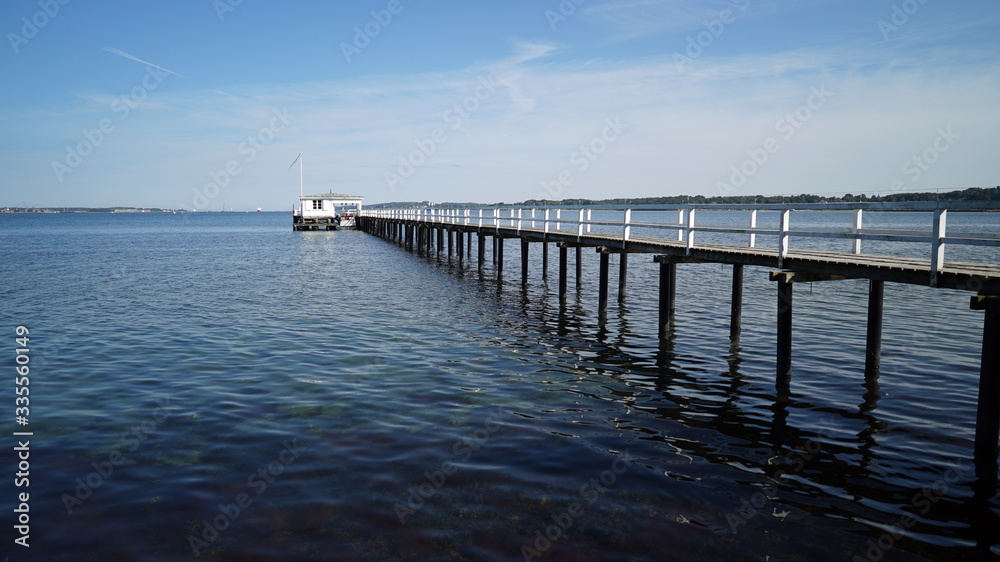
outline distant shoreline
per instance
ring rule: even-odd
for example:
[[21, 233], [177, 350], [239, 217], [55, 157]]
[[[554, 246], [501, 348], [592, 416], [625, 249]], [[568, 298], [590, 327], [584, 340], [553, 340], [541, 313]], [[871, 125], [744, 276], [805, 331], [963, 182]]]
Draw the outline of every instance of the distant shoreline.
[[475, 208], [520, 206], [524, 207], [539, 206], [571, 206], [576, 207], [606, 205], [709, 205], [713, 204], [728, 205], [789, 204], [892, 202], [933, 202], [1000, 201], [1000, 186], [985, 188], [976, 187], [944, 192], [903, 192], [869, 196], [864, 194], [854, 195], [849, 193], [839, 196], [823, 196], [815, 194], [785, 195], [776, 195], [716, 196], [708, 197], [701, 195], [690, 196], [686, 195], [656, 197], [595, 199], [565, 199], [559, 200], [531, 199], [516, 203], [435, 203], [427, 201], [415, 202], [397, 202], [370, 204], [365, 206], [371, 209], [388, 208], [421, 208], [436, 207], [459, 208]]

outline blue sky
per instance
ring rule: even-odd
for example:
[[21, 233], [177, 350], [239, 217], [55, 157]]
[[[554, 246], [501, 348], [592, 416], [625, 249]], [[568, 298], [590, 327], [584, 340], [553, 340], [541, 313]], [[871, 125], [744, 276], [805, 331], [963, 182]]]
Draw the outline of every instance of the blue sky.
[[1000, 4], [992, 0], [548, 0], [499, 2], [392, 0], [342, 2], [239, 0], [161, 2], [54, 0], [8, 0], [2, 4], [4, 86], [0, 90], [1, 206], [152, 206], [209, 210], [288, 209], [298, 199], [299, 170], [287, 168], [302, 150], [306, 193], [333, 191], [364, 195], [368, 202], [423, 200], [440, 201], [512, 202], [532, 198], [604, 198], [691, 194], [871, 193], [1000, 185]]

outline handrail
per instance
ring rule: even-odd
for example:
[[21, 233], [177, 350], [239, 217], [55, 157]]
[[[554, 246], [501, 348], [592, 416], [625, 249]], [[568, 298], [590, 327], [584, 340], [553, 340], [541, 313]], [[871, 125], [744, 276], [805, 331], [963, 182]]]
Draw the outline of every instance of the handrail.
[[[360, 216], [471, 226], [481, 229], [488, 228], [497, 233], [504, 227], [514, 228], [518, 234], [531, 228], [545, 234], [556, 233], [574, 235], [581, 241], [596, 226], [608, 227], [620, 233], [617, 237], [624, 244], [635, 241], [634, 228], [640, 228], [677, 231], [677, 240], [684, 244], [688, 256], [697, 247], [696, 232], [748, 234], [747, 248], [757, 247], [757, 235], [778, 236], [779, 265], [788, 256], [791, 237], [853, 239], [853, 253], [861, 254], [861, 241], [875, 241], [931, 243], [932, 285], [936, 280], [936, 274], [944, 270], [944, 251], [946, 245], [962, 245], [1000, 247], [1000, 233], [955, 233], [947, 231], [947, 215], [949, 210], [1000, 210], [1000, 202], [960, 202], [948, 204], [940, 202], [913, 202], [909, 203], [850, 203], [783, 205], [710, 205], [638, 206], [534, 207], [501, 206], [476, 209], [477, 215], [470, 209], [447, 208], [411, 209], [364, 209]], [[865, 210], [884, 211], [915, 211], [932, 212], [931, 230], [863, 228], [863, 214]], [[791, 228], [791, 211], [814, 211], [818, 210], [853, 211], [850, 223], [840, 227]], [[733, 210], [750, 211], [747, 226], [698, 225], [695, 219], [703, 213]], [[673, 211], [678, 213], [677, 222], [650, 223], [631, 220], [635, 211]], [[780, 212], [778, 229], [756, 226], [760, 210]], [[592, 220], [592, 210], [623, 211], [622, 218], [618, 220]], [[564, 216], [563, 211], [578, 211]]]

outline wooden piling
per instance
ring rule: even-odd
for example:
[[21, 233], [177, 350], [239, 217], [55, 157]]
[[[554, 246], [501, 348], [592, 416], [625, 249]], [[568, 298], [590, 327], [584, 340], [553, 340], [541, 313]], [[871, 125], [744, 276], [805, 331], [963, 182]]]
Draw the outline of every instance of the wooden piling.
[[659, 284], [659, 321], [658, 336], [661, 341], [666, 340], [670, 332], [670, 327], [673, 321], [675, 310], [676, 266], [675, 261], [665, 260], [660, 261]]
[[627, 271], [628, 267], [628, 254], [624, 252], [619, 254], [620, 259], [619, 270], [618, 295], [618, 303], [624, 303], [626, 296]]
[[791, 374], [792, 348], [792, 297], [793, 293], [792, 288], [793, 283], [783, 277], [778, 280], [777, 315], [777, 351], [776, 372], [779, 384], [784, 384], [790, 380]]
[[547, 279], [548, 275], [548, 265], [549, 243], [544, 241], [542, 244], [542, 275], [543, 279]]
[[868, 319], [866, 345], [866, 354], [865, 373], [869, 375], [878, 373], [880, 369], [880, 357], [882, 336], [884, 291], [884, 281], [878, 280], [870, 280], [868, 310]]
[[525, 238], [521, 238], [521, 276], [522, 286], [527, 286], [528, 282], [529, 260], [529, 241]]
[[504, 239], [499, 236], [494, 236], [495, 261], [498, 279], [502, 277], [503, 273], [504, 245]]
[[600, 251], [599, 294], [599, 305], [598, 310], [600, 321], [606, 320], [607, 309], [608, 291], [609, 261], [610, 255], [605, 251]]
[[567, 293], [567, 279], [568, 273], [567, 269], [568, 255], [568, 249], [565, 245], [559, 244], [559, 299], [561, 307], [565, 305]]
[[742, 312], [744, 268], [743, 264], [734, 264], [733, 270], [731, 306], [730, 338], [735, 339], [739, 338], [741, 332]]
[[582, 275], [582, 247], [578, 245], [575, 249], [575, 253], [576, 259], [575, 263], [576, 273], [576, 287], [578, 290], [582, 289], [583, 284]]
[[478, 235], [477, 243], [478, 247], [478, 270], [482, 271], [484, 266], [485, 248], [485, 237], [486, 235], [480, 232]]

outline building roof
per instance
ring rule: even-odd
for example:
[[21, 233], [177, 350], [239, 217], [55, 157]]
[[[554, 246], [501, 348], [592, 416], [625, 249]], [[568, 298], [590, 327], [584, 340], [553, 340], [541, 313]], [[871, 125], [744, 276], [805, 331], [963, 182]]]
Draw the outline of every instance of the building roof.
[[363, 196], [334, 193], [332, 191], [327, 193], [314, 195], [304, 195], [300, 197], [300, 199], [309, 200], [324, 200], [322, 199], [331, 200], [359, 200], [363, 199]]

